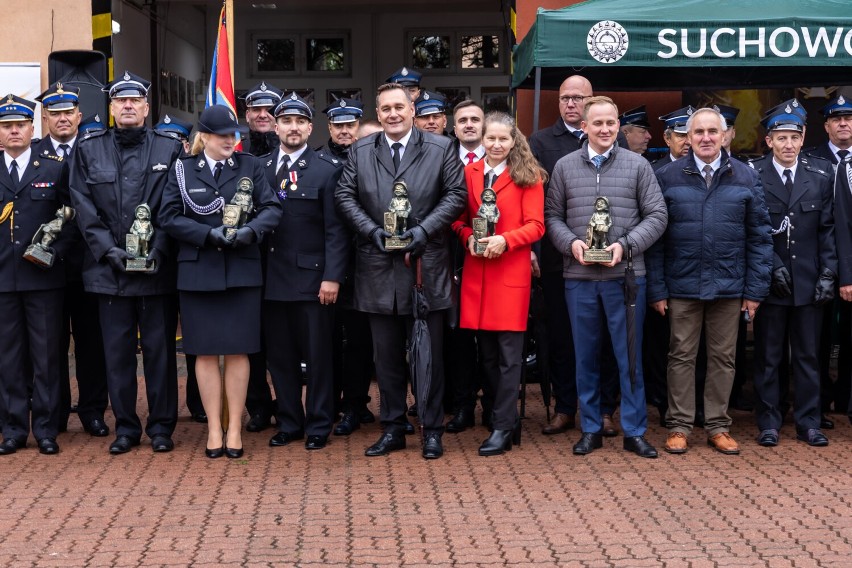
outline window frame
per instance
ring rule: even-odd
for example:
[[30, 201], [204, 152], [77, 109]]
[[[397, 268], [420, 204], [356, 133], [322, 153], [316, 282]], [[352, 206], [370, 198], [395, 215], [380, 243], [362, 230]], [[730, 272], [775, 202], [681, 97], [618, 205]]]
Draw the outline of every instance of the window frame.
[[[451, 74], [456, 75], [503, 75], [507, 72], [509, 55], [506, 35], [502, 29], [489, 27], [456, 27], [422, 28], [405, 28], [404, 43], [406, 65], [416, 69], [425, 75]], [[465, 36], [492, 36], [497, 37], [500, 44], [498, 48], [498, 63], [497, 67], [481, 68], [466, 68], [462, 66], [462, 43], [461, 38]], [[412, 47], [413, 37], [429, 37], [450, 36], [450, 63], [448, 68], [420, 68], [415, 64]]]
[[[247, 32], [248, 44], [248, 57], [247, 66], [249, 73], [249, 77], [256, 78], [318, 77], [351, 77], [352, 65], [351, 30], [326, 29], [308, 30], [257, 29]], [[294, 59], [294, 71], [264, 71], [258, 69], [257, 54], [257, 41], [262, 40], [277, 40], [280, 39], [290, 39], [295, 42]], [[307, 41], [311, 39], [343, 39], [343, 69], [334, 71], [307, 70]]]

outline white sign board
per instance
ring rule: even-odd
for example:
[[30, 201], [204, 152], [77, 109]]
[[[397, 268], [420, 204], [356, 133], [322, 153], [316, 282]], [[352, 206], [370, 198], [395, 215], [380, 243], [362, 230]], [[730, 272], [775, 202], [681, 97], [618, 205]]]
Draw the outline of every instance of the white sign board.
[[[20, 63], [0, 62], [0, 97], [4, 97], [10, 93], [28, 100], [32, 101], [42, 93], [40, 63], [30, 63], [24, 62]], [[34, 122], [35, 132], [34, 137], [41, 137], [41, 105], [37, 103]]]

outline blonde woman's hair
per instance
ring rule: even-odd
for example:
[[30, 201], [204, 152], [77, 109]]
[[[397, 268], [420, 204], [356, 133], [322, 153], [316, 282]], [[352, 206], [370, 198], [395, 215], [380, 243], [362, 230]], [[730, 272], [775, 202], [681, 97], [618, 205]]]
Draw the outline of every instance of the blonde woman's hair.
[[204, 142], [201, 137], [202, 132], [196, 132], [193, 139], [190, 152], [191, 155], [196, 156], [201, 153], [204, 148]]
[[546, 172], [540, 165], [533, 155], [526, 138], [517, 127], [513, 118], [505, 112], [493, 111], [486, 114], [483, 126], [483, 139], [490, 124], [501, 124], [509, 128], [514, 145], [509, 152], [507, 160], [509, 168], [509, 172], [513, 182], [520, 187], [530, 187], [539, 182], [545, 183], [548, 177]]

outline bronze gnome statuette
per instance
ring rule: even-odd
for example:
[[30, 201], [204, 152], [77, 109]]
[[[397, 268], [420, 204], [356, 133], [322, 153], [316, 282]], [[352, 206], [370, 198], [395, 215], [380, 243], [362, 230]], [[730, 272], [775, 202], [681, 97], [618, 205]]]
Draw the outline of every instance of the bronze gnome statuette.
[[584, 251], [583, 258], [584, 262], [603, 263], [608, 263], [612, 261], [613, 257], [613, 252], [604, 250], [609, 246], [607, 237], [612, 221], [609, 211], [609, 202], [607, 198], [602, 196], [596, 198], [594, 208], [595, 209], [588, 223], [586, 239], [586, 243], [589, 248]]
[[384, 213], [384, 229], [392, 235], [386, 239], [385, 246], [386, 250], [398, 250], [403, 248], [410, 244], [411, 239], [401, 239], [400, 237], [408, 228], [408, 219], [412, 209], [408, 196], [407, 185], [401, 180], [394, 183], [393, 188], [393, 196], [388, 207], [388, 211]]
[[51, 245], [58, 237], [65, 223], [72, 220], [75, 215], [75, 210], [68, 206], [62, 206], [55, 212], [55, 218], [48, 222], [41, 225], [34, 235], [30, 245], [26, 249], [23, 258], [39, 266], [47, 268], [52, 267], [55, 259], [55, 252]]

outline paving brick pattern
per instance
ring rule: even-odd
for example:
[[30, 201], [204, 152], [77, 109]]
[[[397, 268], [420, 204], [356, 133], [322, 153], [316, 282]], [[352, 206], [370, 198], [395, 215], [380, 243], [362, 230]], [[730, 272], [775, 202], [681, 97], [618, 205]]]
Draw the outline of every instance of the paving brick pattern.
[[[0, 460], [0, 564], [11, 566], [366, 566], [389, 567], [447, 566], [710, 567], [852, 567], [852, 426], [838, 415], [828, 448], [810, 448], [794, 439], [793, 426], [785, 425], [778, 448], [761, 448], [754, 442], [755, 426], [750, 414], [734, 412], [733, 434], [743, 447], [741, 456], [722, 456], [707, 446], [702, 429], [693, 433], [687, 455], [644, 460], [622, 451], [620, 438], [605, 440], [604, 448], [582, 458], [570, 454], [578, 432], [548, 437], [538, 432], [546, 417], [535, 385], [531, 385], [522, 445], [501, 457], [480, 458], [476, 449], [488, 433], [482, 427], [444, 436], [446, 455], [442, 460], [423, 461], [416, 437], [408, 437], [409, 449], [381, 458], [365, 458], [362, 451], [378, 437], [378, 424], [368, 425], [347, 438], [334, 436], [325, 451], [307, 452], [301, 443], [277, 449], [266, 446], [272, 431], [244, 435], [244, 460], [205, 458], [206, 427], [190, 421], [182, 402], [174, 453], [153, 455], [146, 440], [126, 456], [108, 456], [109, 439], [89, 438], [73, 415], [58, 456], [41, 456], [33, 446]], [[653, 423], [648, 437], [661, 449], [665, 431]]]

